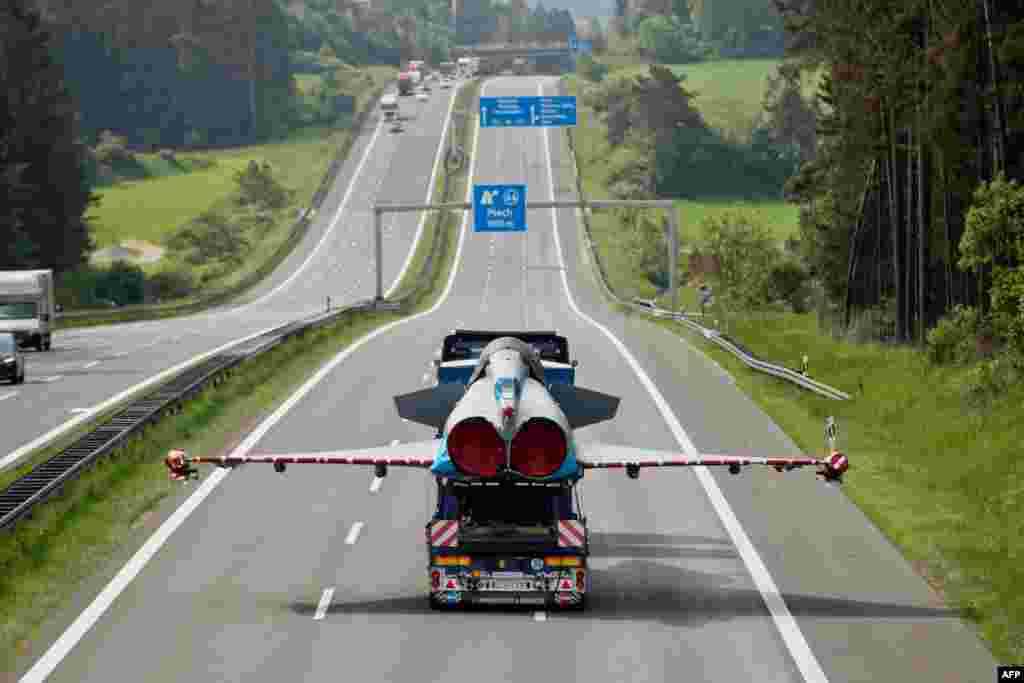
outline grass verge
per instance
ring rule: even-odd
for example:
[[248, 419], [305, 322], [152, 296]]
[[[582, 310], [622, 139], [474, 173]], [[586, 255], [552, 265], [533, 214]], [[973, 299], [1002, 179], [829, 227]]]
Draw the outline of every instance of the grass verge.
[[[1013, 662], [1024, 658], [1024, 565], [1015, 561], [1024, 531], [1024, 465], [1017, 454], [1024, 435], [1019, 409], [1024, 402], [1024, 387], [1014, 387], [1004, 396], [972, 403], [965, 389], [969, 381], [970, 368], [935, 368], [915, 349], [846, 342], [819, 331], [815, 315], [758, 313], [729, 316], [723, 331], [762, 359], [797, 368], [804, 353], [809, 357], [810, 376], [850, 393], [852, 400], [838, 403], [746, 367], [740, 360], [674, 321], [652, 320], [700, 348], [734, 376], [738, 385], [806, 452], [819, 452], [823, 419], [835, 414], [841, 428], [841, 447], [852, 456], [853, 468], [844, 485], [847, 494], [902, 551], [911, 564], [979, 633], [998, 661]], [[595, 246], [617, 294], [624, 295], [639, 279], [613, 240], [615, 233], [600, 222], [596, 211], [590, 220]], [[586, 191], [597, 197], [605, 193], [598, 164], [582, 167]]]
[[[781, 200], [748, 201], [716, 199], [678, 200], [676, 204], [680, 234], [680, 246], [685, 252], [701, 240], [701, 224], [705, 220], [737, 207], [756, 211], [781, 244], [788, 238], [797, 234], [799, 209]], [[639, 272], [634, 251], [629, 245], [630, 236], [623, 231], [620, 223], [611, 211], [593, 211], [588, 220], [601, 259], [614, 291], [624, 297], [656, 298], [657, 286]], [[596, 118], [592, 110], [581, 102], [578, 106], [582, 125], [573, 129], [584, 195], [591, 198], [611, 197], [608, 187], [610, 173], [636, 152], [625, 146], [613, 148], [608, 144], [606, 127]], [[697, 307], [697, 294], [691, 288], [683, 287], [679, 290], [679, 302], [690, 310]], [[579, 80], [575, 77], [567, 77], [569, 94], [578, 94]], [[751, 100], [752, 109], [741, 113], [751, 118], [761, 103]]]
[[[0, 537], [0, 670], [11, 671], [24, 665], [45, 622], [75, 593], [81, 583], [109, 566], [111, 559], [130, 542], [139, 546], [160, 522], [157, 510], [168, 512], [188, 493], [168, 478], [161, 460], [171, 446], [181, 446], [192, 452], [226, 453], [241, 441], [245, 433], [335, 354], [366, 333], [403, 316], [396, 313], [351, 312], [332, 324], [281, 344], [255, 362], [245, 362], [221, 385], [207, 388], [186, 405], [182, 413], [165, 418], [106, 461], [93, 468], [13, 530]], [[442, 244], [447, 245], [428, 274], [411, 268], [405, 277], [425, 284], [410, 305], [416, 312], [432, 305], [446, 284], [454, 263], [457, 220], [443, 222]], [[449, 193], [465, 191], [465, 170], [460, 181], [450, 184]], [[472, 98], [478, 90], [475, 85], [466, 88]]]
[[[305, 236], [310, 221], [295, 221], [296, 208], [309, 206], [333, 157], [345, 158], [359, 133], [359, 126], [341, 130], [310, 128], [295, 131], [289, 141], [206, 153], [216, 163], [211, 168], [193, 173], [131, 183], [106, 189], [104, 206], [98, 214], [100, 239], [112, 243], [138, 236], [136, 225], [153, 225], [150, 241], [158, 242], [180, 225], [209, 209], [232, 210], [233, 173], [246, 165], [250, 159], [266, 160], [272, 165], [277, 179], [296, 192], [293, 202], [271, 214], [272, 221], [252, 237], [253, 248], [247, 255], [242, 267], [208, 271], [201, 294], [166, 303], [141, 305], [114, 309], [72, 311], [61, 316], [57, 325], [62, 329], [171, 317], [195, 313], [226, 302], [240, 295], [270, 274]], [[388, 79], [390, 70], [371, 69], [375, 84], [357, 101], [357, 111], [368, 112]], [[153, 219], [153, 207], [158, 207], [167, 220]], [[107, 211], [114, 228], [105, 229], [103, 211]], [[147, 268], [158, 270], [177, 263], [159, 263]], [[176, 199], [168, 205], [167, 197], [182, 198], [180, 202]]]
[[852, 456], [853, 468], [843, 487], [849, 496], [901, 550], [915, 568], [979, 633], [999, 661], [1011, 662], [1024, 660], [1024, 565], [1015, 561], [1024, 532], [1024, 465], [1018, 455], [1024, 432], [1019, 406], [1024, 405], [1024, 387], [1016, 386], [1003, 396], [977, 405], [967, 401], [964, 391], [969, 368], [935, 368], [916, 350], [840, 341], [818, 331], [813, 315], [762, 314], [733, 320], [729, 334], [760, 357], [795, 367], [800, 353], [809, 355], [811, 376], [851, 393], [853, 399], [839, 404], [745, 367], [738, 359], [675, 322], [657, 321], [705, 351], [735, 377], [738, 385], [807, 453], [820, 448], [822, 422], [829, 415], [836, 415], [841, 427], [841, 447]]

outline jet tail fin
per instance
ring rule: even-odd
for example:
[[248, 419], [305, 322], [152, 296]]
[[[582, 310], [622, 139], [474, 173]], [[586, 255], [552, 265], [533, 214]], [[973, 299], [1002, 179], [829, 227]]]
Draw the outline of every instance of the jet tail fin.
[[596, 391], [565, 384], [553, 384], [550, 388], [551, 395], [557, 402], [569, 421], [570, 427], [574, 429], [612, 419], [616, 413], [621, 398]]
[[413, 422], [433, 427], [439, 430], [443, 428], [445, 422], [459, 400], [465, 394], [465, 387], [461, 383], [440, 383], [435, 387], [400, 395], [394, 397], [396, 408], [400, 417]]

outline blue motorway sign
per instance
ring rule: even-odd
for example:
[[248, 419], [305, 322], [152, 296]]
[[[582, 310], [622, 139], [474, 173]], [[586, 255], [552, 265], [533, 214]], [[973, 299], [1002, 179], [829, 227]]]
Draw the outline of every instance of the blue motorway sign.
[[474, 189], [473, 213], [474, 215], [474, 232], [497, 232], [526, 231], [526, 185], [485, 185], [475, 184]]
[[575, 126], [577, 122], [576, 96], [525, 96], [523, 97], [480, 97], [480, 117], [481, 127], [530, 127]]

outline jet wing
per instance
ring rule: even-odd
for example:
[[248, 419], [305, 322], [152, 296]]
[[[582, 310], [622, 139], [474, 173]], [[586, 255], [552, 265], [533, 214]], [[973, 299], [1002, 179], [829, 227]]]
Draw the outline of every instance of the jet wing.
[[233, 467], [248, 463], [273, 464], [276, 471], [283, 472], [288, 464], [353, 465], [374, 466], [377, 476], [385, 476], [388, 466], [429, 469], [442, 450], [444, 442], [441, 438], [428, 441], [411, 442], [387, 446], [335, 451], [272, 453], [256, 452], [239, 456], [222, 456], [218, 457], [190, 456], [183, 450], [172, 450], [165, 459], [172, 480], [182, 480], [198, 477], [198, 471], [192, 466], [198, 464], [213, 464], [223, 467]]
[[629, 478], [638, 478], [640, 468], [671, 467], [728, 466], [731, 474], [738, 474], [742, 467], [754, 465], [773, 467], [780, 472], [807, 466], [819, 467], [817, 474], [826, 480], [840, 482], [843, 474], [849, 467], [848, 457], [834, 449], [827, 458], [789, 457], [770, 458], [733, 456], [712, 454], [700, 454], [695, 458], [690, 458], [678, 452], [657, 450], [597, 443], [576, 443], [577, 459], [582, 469], [626, 469]]

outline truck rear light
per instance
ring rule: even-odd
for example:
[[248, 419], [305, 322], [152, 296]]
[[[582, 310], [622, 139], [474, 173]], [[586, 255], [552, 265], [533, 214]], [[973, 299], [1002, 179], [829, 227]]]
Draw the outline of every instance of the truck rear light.
[[470, 566], [472, 562], [471, 557], [467, 556], [444, 555], [442, 556], [434, 556], [433, 563], [442, 566]]
[[580, 569], [576, 571], [576, 588], [578, 592], [583, 592], [585, 588], [585, 574], [584, 570]]
[[581, 565], [581, 561], [579, 557], [571, 556], [549, 556], [545, 558], [545, 563], [552, 566], [558, 566], [577, 567]]
[[431, 573], [431, 585], [433, 590], [439, 589], [440, 585], [440, 572], [437, 570], [433, 570]]

